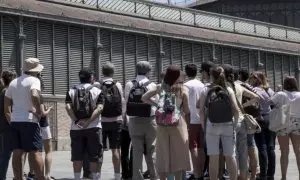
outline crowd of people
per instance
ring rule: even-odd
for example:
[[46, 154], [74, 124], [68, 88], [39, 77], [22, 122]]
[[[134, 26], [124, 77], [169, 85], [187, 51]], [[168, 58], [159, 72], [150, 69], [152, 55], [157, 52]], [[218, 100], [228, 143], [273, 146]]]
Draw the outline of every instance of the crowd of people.
[[[296, 157], [298, 168], [300, 167], [300, 114], [297, 108], [300, 103], [300, 93], [296, 78], [289, 76], [284, 79], [283, 87], [279, 86], [275, 93], [269, 86], [266, 75], [262, 72], [254, 72], [250, 73], [245, 69], [236, 68], [228, 64], [217, 65], [210, 61], [202, 63], [199, 67], [195, 64], [187, 64], [183, 72], [177, 65], [170, 65], [160, 74], [161, 83], [154, 82], [149, 79], [152, 69], [151, 64], [147, 61], [139, 61], [136, 65], [136, 77], [127, 81], [124, 90], [121, 83], [114, 79], [115, 66], [110, 62], [102, 65], [102, 78], [98, 82], [95, 77], [95, 72], [88, 68], [83, 68], [79, 73], [79, 82], [66, 92], [66, 110], [71, 120], [70, 132], [71, 144], [71, 159], [73, 166], [75, 180], [81, 180], [83, 171], [83, 178], [101, 180], [101, 171], [104, 149], [111, 149], [115, 180], [169, 179], [183, 180], [190, 171], [188, 179], [193, 180], [209, 179], [211, 180], [224, 179], [227, 174], [231, 180], [274, 180], [276, 163], [275, 144], [277, 136], [281, 152], [280, 160], [282, 180], [287, 180], [287, 173], [289, 149], [289, 138], [292, 143]], [[54, 179], [50, 174], [52, 160], [51, 133], [49, 126], [49, 114], [53, 108], [44, 106], [42, 95], [44, 86], [42, 73], [43, 67], [37, 58], [27, 58], [23, 64], [23, 74], [17, 78], [15, 71], [7, 70], [2, 72], [0, 102], [0, 180], [5, 180], [10, 158], [12, 153], [12, 164], [15, 180], [24, 180], [24, 167], [27, 153], [30, 167], [27, 177], [39, 180], [49, 180]], [[143, 157], [147, 165], [147, 171], [143, 173]], [[46, 152], [45, 160], [42, 159], [42, 148]], [[201, 74], [201, 81], [197, 78], [198, 70]]]

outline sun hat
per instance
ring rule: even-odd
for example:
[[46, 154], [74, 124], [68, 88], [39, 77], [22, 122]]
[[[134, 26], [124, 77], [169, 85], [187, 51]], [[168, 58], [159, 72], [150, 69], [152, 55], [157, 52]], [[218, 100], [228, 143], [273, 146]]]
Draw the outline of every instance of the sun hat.
[[38, 58], [28, 58], [23, 62], [23, 66], [22, 70], [25, 72], [41, 72], [44, 68], [44, 66], [40, 64], [40, 62]]

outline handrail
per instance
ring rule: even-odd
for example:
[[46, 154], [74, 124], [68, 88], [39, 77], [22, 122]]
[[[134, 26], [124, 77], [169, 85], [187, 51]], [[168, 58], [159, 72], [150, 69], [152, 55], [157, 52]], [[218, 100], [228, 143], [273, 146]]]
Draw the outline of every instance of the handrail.
[[81, 4], [88, 7], [118, 13], [131, 15], [154, 20], [168, 21], [168, 22], [199, 27], [214, 29], [224, 31], [237, 33], [251, 35], [273, 39], [285, 40], [287, 41], [300, 42], [300, 29], [296, 28], [279, 25], [241, 18], [220, 14], [203, 11], [180, 7], [172, 6], [165, 4], [158, 3], [140, 0], [49, 0], [58, 2], [57, 1], [75, 5]]

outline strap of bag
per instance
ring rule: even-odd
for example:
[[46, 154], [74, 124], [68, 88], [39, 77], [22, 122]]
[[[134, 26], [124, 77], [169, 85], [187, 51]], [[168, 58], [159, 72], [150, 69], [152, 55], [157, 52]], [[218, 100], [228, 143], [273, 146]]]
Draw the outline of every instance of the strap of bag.
[[243, 114], [247, 114], [246, 113], [244, 110], [244, 109], [241, 104], [238, 100], [236, 95], [235, 95], [237, 103], [238, 106]]

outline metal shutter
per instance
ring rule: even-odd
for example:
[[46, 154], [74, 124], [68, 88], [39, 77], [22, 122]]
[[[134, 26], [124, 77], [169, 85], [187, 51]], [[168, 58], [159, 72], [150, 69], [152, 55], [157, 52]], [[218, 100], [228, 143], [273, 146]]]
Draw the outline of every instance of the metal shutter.
[[[298, 78], [297, 75], [298, 61], [296, 56], [290, 56], [290, 67], [291, 65], [290, 71], [290, 75], [294, 76]], [[299, 83], [299, 78], [298, 81]]]
[[198, 68], [197, 69], [198, 73], [197, 74], [197, 78], [200, 79], [201, 74], [199, 72], [201, 66], [202, 60], [202, 48], [201, 44], [193, 44], [193, 60], [195, 64], [196, 64]]
[[223, 64], [222, 53], [222, 47], [217, 45], [215, 47], [215, 56], [216, 60], [215, 63], [219, 64]]
[[172, 54], [171, 47], [171, 40], [169, 39], [163, 39], [163, 50], [165, 54], [162, 58], [163, 63], [162, 63], [163, 65], [162, 70], [165, 70], [171, 63], [171, 52]]
[[2, 57], [2, 68], [10, 68], [15, 69], [18, 73], [19, 71], [19, 66], [17, 60], [17, 56], [18, 50], [17, 52], [18, 45], [17, 30], [12, 21], [12, 20], [16, 21], [15, 19], [11, 19], [5, 16], [3, 18], [3, 43], [2, 48], [3, 46]]
[[184, 42], [182, 45], [183, 61], [183, 65], [182, 70], [184, 70], [185, 66], [188, 64], [193, 63], [192, 54], [192, 44], [187, 42]]
[[294, 11], [294, 25], [296, 28], [300, 28], [300, 20], [299, 22], [300, 16], [300, 11], [296, 11], [295, 13]]
[[283, 74], [283, 78], [284, 78], [290, 75], [290, 68], [291, 70], [290, 61], [290, 56], [284, 55], [283, 54], [282, 62]]
[[137, 38], [137, 61], [148, 61], [148, 38], [145, 36], [138, 35]]
[[124, 75], [123, 74], [123, 53], [124, 49], [123, 34], [119, 32], [113, 32], [112, 35], [112, 58], [111, 60], [115, 67], [114, 79], [119, 82], [123, 84], [124, 84], [123, 79]]
[[274, 55], [270, 53], [267, 53], [266, 66], [267, 71], [266, 75], [267, 73], [267, 78], [271, 89], [272, 87], [274, 90], [275, 84], [274, 68]]
[[232, 62], [232, 65], [236, 67], [240, 67], [240, 50], [238, 49], [232, 48], [232, 53], [231, 51], [232, 55], [231, 53]]
[[69, 54], [70, 58], [69, 67], [69, 84], [70, 88], [79, 83], [79, 79], [78, 74], [82, 67], [82, 55], [83, 51], [82, 49], [83, 45], [82, 38], [82, 29], [78, 27], [71, 27], [73, 26], [69, 27]]
[[203, 52], [202, 50], [203, 54], [203, 57], [204, 61], [212, 61], [213, 56], [212, 51], [212, 45], [210, 44], [203, 44], [203, 50], [202, 48]]
[[266, 73], [266, 52], [260, 52], [260, 61], [263, 65], [264, 66], [259, 66], [257, 67], [257, 71], [260, 71]]
[[249, 70], [249, 51], [247, 50], [240, 50], [240, 64], [241, 66], [239, 67], [244, 68]]
[[158, 82], [158, 74], [159, 68], [157, 58], [158, 53], [159, 55], [159, 48], [158, 50], [159, 43], [159, 39], [155, 37], [151, 37], [150, 39], [149, 37], [149, 61], [152, 66], [151, 81], [156, 82]]
[[172, 64], [174, 64], [178, 66], [180, 68], [181, 68], [182, 56], [182, 47], [181, 42], [177, 41], [178, 40], [173, 40], [172, 43]]
[[274, 71], [275, 77], [275, 86], [279, 85], [279, 84], [281, 85], [283, 81], [283, 76], [282, 61], [282, 56], [277, 54], [276, 53], [274, 62], [275, 64], [274, 63], [275, 70], [274, 68], [275, 73]]
[[25, 39], [24, 46], [24, 61], [26, 58], [33, 57], [37, 57], [37, 22], [30, 19], [26, 19], [25, 21], [24, 19], [24, 33], [26, 37]]
[[129, 81], [134, 79], [136, 75], [136, 64], [135, 60], [136, 52], [136, 46], [135, 44], [136, 40], [136, 36], [132, 34], [125, 34], [125, 73], [126, 81]]
[[[101, 30], [100, 33], [100, 41], [103, 46], [100, 50], [100, 62], [101, 64], [99, 65], [103, 66], [101, 65], [107, 62], [107, 61], [111, 61], [111, 46], [110, 31], [105, 30]], [[100, 77], [103, 77], [102, 73], [101, 72]], [[103, 67], [99, 67], [101, 71], [102, 68]]]
[[63, 25], [55, 25], [54, 32], [54, 42], [55, 40], [54, 52], [55, 56], [54, 61], [55, 83], [55, 94], [65, 95], [69, 86], [68, 83], [68, 32], [68, 27]]
[[83, 35], [84, 43], [84, 48], [83, 65], [84, 67], [88, 67], [95, 71], [97, 70], [96, 67], [96, 43], [97, 45], [96, 30], [94, 29], [85, 28], [83, 29], [84, 33]]
[[38, 57], [43, 65], [44, 65], [44, 68], [43, 72], [44, 78], [43, 78], [45, 86], [44, 93], [47, 94], [54, 94], [53, 89], [53, 83], [54, 85], [53, 79], [54, 75], [53, 70], [53, 45], [52, 47], [53, 41], [53, 35], [52, 24], [48, 23], [46, 23], [38, 22]]
[[231, 47], [223, 47], [223, 60], [224, 64], [232, 64], [231, 57]]
[[254, 71], [256, 71], [258, 62], [258, 51], [251, 51], [249, 52], [250, 54], [249, 53], [250, 59], [250, 67], [249, 71], [250, 73]]

